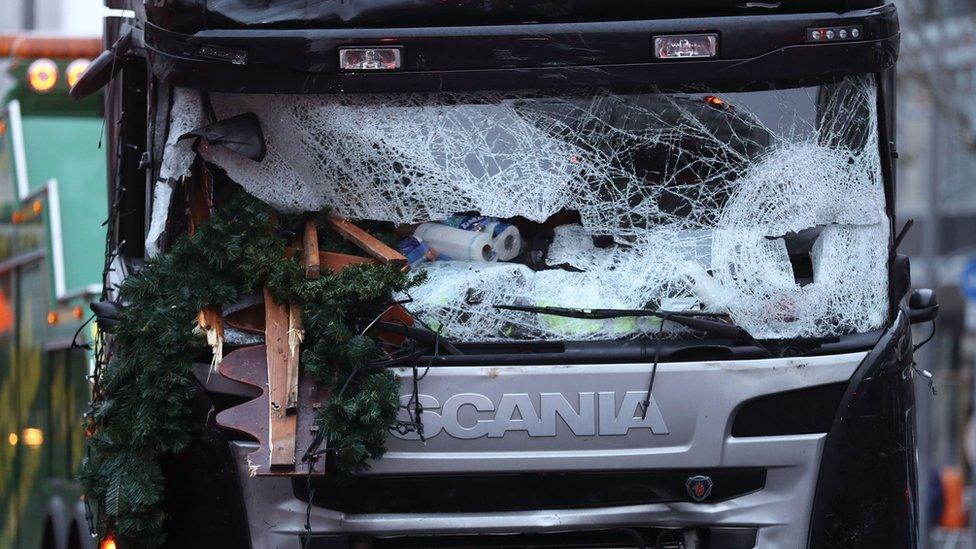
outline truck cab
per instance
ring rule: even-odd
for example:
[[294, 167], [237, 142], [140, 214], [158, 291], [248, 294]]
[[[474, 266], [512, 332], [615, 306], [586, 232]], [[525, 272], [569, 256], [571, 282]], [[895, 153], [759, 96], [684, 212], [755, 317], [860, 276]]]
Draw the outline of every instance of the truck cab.
[[[382, 350], [361, 368], [332, 365], [330, 382], [317, 381], [308, 358], [319, 316], [273, 295], [242, 291], [210, 307], [220, 319], [219, 339], [183, 373], [194, 380], [192, 452], [163, 452], [168, 540], [232, 539], [259, 547], [913, 547], [918, 537], [911, 323], [932, 321], [937, 307], [930, 292], [909, 295], [909, 261], [896, 250], [903, 232], [895, 217], [894, 77], [899, 37], [896, 9], [882, 0], [606, 2], [372, 2], [333, 3], [178, 0], [132, 5], [132, 17], [110, 27], [102, 68], [77, 86], [78, 94], [111, 80], [106, 109], [121, 122], [110, 126], [110, 187], [116, 189], [109, 288], [168, 262], [209, 219], [218, 219], [229, 188], [306, 228], [287, 233], [289, 259], [315, 280], [338, 281], [364, 263], [398, 267], [412, 281], [371, 306], [340, 303], [350, 336], [365, 338]], [[366, 371], [395, 378], [399, 395], [385, 435], [368, 441], [359, 463], [324, 409], [362, 387]], [[112, 508], [104, 525], [124, 542], [119, 510]], [[365, 425], [374, 419], [348, 411], [347, 425]], [[107, 300], [129, 307], [124, 290]], [[211, 490], [192, 480], [212, 477]]]

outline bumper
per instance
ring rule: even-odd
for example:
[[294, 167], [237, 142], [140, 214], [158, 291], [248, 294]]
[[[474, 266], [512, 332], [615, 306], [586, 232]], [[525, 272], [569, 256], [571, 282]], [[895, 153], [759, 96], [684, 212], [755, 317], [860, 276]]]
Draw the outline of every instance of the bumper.
[[[723, 462], [769, 465], [765, 487], [760, 491], [715, 504], [669, 503], [606, 508], [485, 513], [397, 514], [348, 514], [312, 506], [310, 518], [311, 532], [317, 536], [334, 539], [337, 547], [344, 547], [343, 538], [350, 534], [368, 534], [380, 537], [449, 534], [505, 534], [531, 532], [557, 532], [651, 525], [658, 527], [749, 527], [758, 529], [757, 547], [797, 547], [806, 536], [819, 462], [823, 444], [823, 434], [791, 437], [776, 437], [759, 443], [736, 445]], [[305, 532], [306, 504], [295, 497], [291, 480], [272, 477], [246, 478], [246, 471], [242, 471], [244, 498], [250, 520], [253, 547], [297, 547], [297, 540]], [[235, 448], [240, 459], [255, 448], [242, 445]]]
[[[294, 547], [305, 529], [308, 508], [310, 532], [325, 546], [345, 547], [351, 534], [387, 538], [471, 534], [514, 534], [585, 531], [614, 528], [745, 528], [755, 533], [756, 547], [836, 546], [843, 539], [878, 539], [868, 521], [884, 515], [886, 546], [910, 546], [914, 537], [914, 477], [912, 401], [904, 397], [912, 382], [907, 326], [900, 319], [870, 352], [790, 359], [661, 364], [653, 392], [660, 415], [641, 424], [637, 413], [627, 430], [601, 419], [612, 409], [618, 421], [629, 416], [627, 395], [646, 383], [647, 364], [479, 368], [449, 367], [432, 369], [422, 384], [428, 440], [391, 439], [390, 452], [369, 471], [368, 479], [401, 478], [422, 479], [430, 475], [481, 476], [503, 472], [523, 474], [581, 471], [709, 471], [759, 467], [766, 472], [762, 488], [717, 501], [675, 501], [557, 509], [479, 510], [466, 506], [464, 512], [344, 511], [303, 502], [289, 477], [248, 477], [245, 457], [254, 445], [233, 443], [255, 547]], [[732, 437], [732, 425], [742, 405], [760, 396], [849, 381], [829, 433]], [[571, 395], [572, 414], [557, 414], [554, 435], [547, 428], [544, 394]], [[859, 478], [879, 479], [889, 484], [884, 490], [864, 490]], [[882, 402], [885, 417], [865, 416], [865, 406]], [[587, 426], [586, 401], [594, 392], [594, 426]], [[451, 398], [460, 394], [468, 395], [462, 406], [448, 405]], [[615, 394], [613, 406], [601, 406], [600, 395]], [[511, 398], [524, 399], [533, 406], [504, 405]], [[865, 515], [844, 507], [852, 504], [874, 510]], [[883, 480], [865, 471], [878, 464]], [[837, 521], [837, 512], [852, 513], [849, 521]], [[485, 397], [482, 407], [477, 406], [469, 395]], [[823, 537], [824, 528], [833, 528], [835, 536]], [[544, 426], [534, 430], [520, 420]], [[846, 533], [859, 531], [864, 538], [850, 537]]]

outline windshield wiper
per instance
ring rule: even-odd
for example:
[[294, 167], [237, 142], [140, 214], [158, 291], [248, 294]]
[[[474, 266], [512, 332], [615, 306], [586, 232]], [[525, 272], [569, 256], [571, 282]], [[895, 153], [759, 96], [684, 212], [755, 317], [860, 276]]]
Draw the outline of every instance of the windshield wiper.
[[[664, 321], [671, 321], [692, 329], [728, 338], [743, 340], [760, 349], [769, 357], [773, 357], [772, 353], [743, 328], [730, 322], [725, 322], [715, 319], [725, 315], [696, 311], [665, 311], [649, 309], [594, 309], [538, 306], [494, 305], [496, 309], [509, 310], [584, 319], [608, 319], [626, 317], [639, 317], [650, 316], [662, 319], [659, 333], [663, 331]], [[654, 359], [645, 398], [641, 405], [641, 420], [645, 420], [650, 404], [650, 400], [660, 356], [660, 343], [662, 338], [658, 337]]]
[[714, 313], [690, 310], [682, 311], [669, 311], [649, 309], [597, 309], [539, 306], [504, 305], [493, 305], [495, 309], [509, 310], [574, 318], [595, 320], [628, 317], [645, 317], [650, 316], [672, 321], [692, 329], [724, 337], [743, 339], [757, 345], [762, 348], [746, 330], [732, 323], [725, 322], [714, 319], [726, 316], [720, 313]]

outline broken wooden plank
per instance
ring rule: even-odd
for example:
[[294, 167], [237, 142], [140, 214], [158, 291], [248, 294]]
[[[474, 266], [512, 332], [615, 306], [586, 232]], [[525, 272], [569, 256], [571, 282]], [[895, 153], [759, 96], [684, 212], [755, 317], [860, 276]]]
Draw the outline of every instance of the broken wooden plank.
[[269, 465], [273, 468], [293, 468], [295, 464], [295, 446], [296, 420], [294, 415], [287, 414], [287, 406], [289, 387], [289, 365], [292, 360], [289, 343], [289, 333], [290, 315], [287, 306], [277, 304], [269, 291], [266, 287], [264, 291], [265, 307], [265, 330], [268, 379], [269, 413], [269, 440], [270, 454]]
[[319, 252], [319, 259], [321, 267], [327, 270], [335, 273], [340, 271], [346, 267], [363, 264], [379, 264], [379, 260], [373, 258], [330, 252]]
[[288, 389], [286, 403], [286, 413], [291, 413], [295, 411], [298, 405], [298, 389], [300, 361], [300, 345], [304, 337], [304, 331], [302, 325], [302, 310], [300, 305], [294, 304], [289, 306], [289, 328], [288, 333], [289, 359], [287, 367], [287, 385]]
[[396, 250], [392, 248], [349, 221], [341, 218], [330, 217], [329, 222], [331, 227], [341, 235], [362, 249], [368, 254], [386, 264], [391, 264], [399, 266], [407, 266], [407, 259]]
[[318, 241], [317, 224], [314, 219], [308, 219], [305, 223], [303, 237], [304, 265], [307, 279], [318, 279], [320, 275], [319, 253]]
[[[217, 415], [217, 423], [223, 427], [234, 430], [254, 438], [258, 443], [258, 449], [246, 456], [247, 467], [249, 476], [289, 476], [306, 475], [309, 471], [309, 463], [297, 459], [294, 468], [270, 467], [268, 375], [266, 364], [267, 347], [262, 344], [238, 349], [229, 353], [221, 365], [219, 374], [231, 380], [255, 386], [260, 392], [260, 396], [247, 402], [224, 410]], [[296, 419], [296, 442], [297, 456], [301, 457], [310, 446], [318, 431], [317, 416], [324, 403], [328, 402], [329, 392], [306, 373], [302, 373], [299, 378], [300, 388], [304, 403], [292, 417]], [[313, 474], [320, 475], [326, 473], [325, 460], [322, 455], [314, 467]], [[327, 441], [318, 446], [320, 451], [327, 450]]]

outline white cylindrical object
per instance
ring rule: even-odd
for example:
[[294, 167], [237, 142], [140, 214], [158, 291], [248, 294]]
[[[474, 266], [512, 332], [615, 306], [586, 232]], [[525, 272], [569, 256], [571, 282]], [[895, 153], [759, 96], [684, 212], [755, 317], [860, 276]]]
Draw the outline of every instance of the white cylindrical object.
[[492, 235], [492, 245], [499, 261], [509, 261], [518, 256], [521, 251], [522, 241], [520, 233], [516, 226], [501, 222], [494, 222], [487, 225], [486, 232]]
[[489, 231], [474, 232], [451, 227], [437, 223], [424, 223], [415, 230], [414, 236], [421, 238], [433, 251], [447, 258], [437, 257], [438, 260], [448, 259], [455, 260], [486, 261], [493, 261], [497, 259], [492, 243], [492, 238]]

